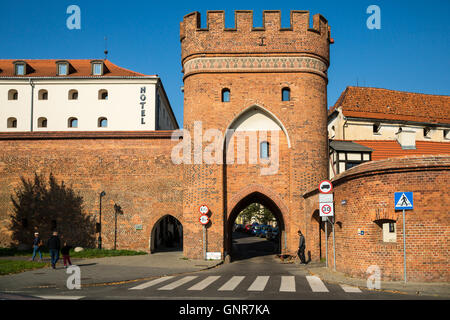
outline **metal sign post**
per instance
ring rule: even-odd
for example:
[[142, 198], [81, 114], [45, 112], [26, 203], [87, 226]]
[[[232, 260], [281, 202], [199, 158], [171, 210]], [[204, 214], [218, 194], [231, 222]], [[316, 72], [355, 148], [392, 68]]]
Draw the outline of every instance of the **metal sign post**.
[[203, 225], [203, 256], [205, 261], [206, 259], [206, 254], [207, 250], [206, 245], [206, 225]]
[[334, 267], [334, 271], [336, 271], [336, 256], [335, 252], [336, 254], [335, 243], [335, 227], [334, 223], [335, 224], [334, 218], [333, 216], [333, 221], [330, 220], [330, 223], [332, 223], [332, 227], [333, 241], [333, 257]]
[[403, 243], [404, 267], [404, 281], [406, 284], [407, 280], [406, 261], [406, 228], [405, 213], [405, 209], [403, 209]]
[[414, 208], [413, 196], [413, 192], [395, 192], [394, 197], [395, 210], [402, 210], [403, 212], [403, 246], [404, 274], [404, 282], [407, 283], [407, 278], [406, 255], [406, 221], [405, 210], [413, 210]]
[[328, 267], [328, 248], [327, 244], [328, 240], [328, 236], [327, 229], [328, 219], [327, 217], [323, 217], [323, 219], [325, 222], [325, 232], [326, 244], [325, 242], [326, 250], [326, 267]]

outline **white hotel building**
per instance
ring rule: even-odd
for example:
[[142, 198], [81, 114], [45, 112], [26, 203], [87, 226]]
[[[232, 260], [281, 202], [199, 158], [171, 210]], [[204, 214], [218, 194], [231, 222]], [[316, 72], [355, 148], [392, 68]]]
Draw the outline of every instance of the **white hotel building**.
[[75, 131], [136, 131], [171, 130], [179, 128], [161, 81], [157, 75], [145, 75], [119, 67], [107, 60], [30, 60], [0, 60], [0, 132]]

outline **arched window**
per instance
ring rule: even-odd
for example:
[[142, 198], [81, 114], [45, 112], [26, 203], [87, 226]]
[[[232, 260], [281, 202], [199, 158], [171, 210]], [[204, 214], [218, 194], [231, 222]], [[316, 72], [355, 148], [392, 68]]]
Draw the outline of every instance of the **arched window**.
[[68, 119], [68, 127], [71, 128], [77, 128], [78, 126], [78, 119], [73, 117], [72, 117]]
[[108, 98], [108, 91], [104, 89], [100, 89], [102, 90], [99, 90], [98, 95], [98, 99], [101, 100], [107, 100]]
[[17, 119], [13, 117], [11, 117], [7, 119], [7, 128], [17, 128]]
[[230, 102], [230, 89], [226, 88], [222, 89], [222, 102]]
[[44, 89], [40, 89], [42, 90], [39, 90], [38, 95], [38, 99], [41, 100], [48, 100], [48, 91]]
[[290, 101], [290, 89], [288, 88], [283, 88], [282, 91], [282, 101]]
[[8, 100], [18, 100], [18, 94], [17, 90], [13, 89], [12, 89], [8, 91]]
[[41, 128], [47, 128], [47, 118], [43, 117], [39, 117], [41, 118], [38, 118], [38, 127]]
[[103, 117], [100, 117], [98, 120], [98, 127], [105, 128], [106, 128], [108, 123], [107, 118]]
[[68, 98], [70, 100], [77, 100], [78, 98], [78, 91], [74, 89], [70, 90], [69, 89]]
[[264, 141], [260, 143], [260, 158], [263, 159], [268, 159], [270, 154], [269, 145], [270, 144], [266, 141]]

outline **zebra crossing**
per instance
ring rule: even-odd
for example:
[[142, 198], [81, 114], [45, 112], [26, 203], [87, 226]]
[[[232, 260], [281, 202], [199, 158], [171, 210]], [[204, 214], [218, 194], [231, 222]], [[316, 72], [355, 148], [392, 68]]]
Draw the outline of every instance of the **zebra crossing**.
[[[160, 291], [171, 291], [177, 289], [199, 292], [208, 288], [210, 289], [215, 286], [216, 290], [221, 292], [243, 290], [249, 292], [262, 292], [267, 290], [268, 284], [272, 281], [272, 289], [275, 284], [278, 292], [296, 293], [299, 286], [297, 282], [298, 276], [287, 275], [277, 276], [224, 276], [219, 275], [215, 276], [208, 276], [204, 277], [196, 276], [182, 276], [178, 277], [172, 276], [167, 276], [149, 281], [128, 289], [131, 290], [142, 290], [150, 288]], [[299, 278], [305, 278], [309, 286], [307, 290], [319, 293], [326, 293], [331, 292], [320, 278], [316, 276], [307, 276]], [[347, 293], [361, 293], [362, 291], [357, 287], [342, 284], [337, 286], [343, 291]], [[245, 279], [249, 279], [251, 283], [248, 287], [243, 285]]]

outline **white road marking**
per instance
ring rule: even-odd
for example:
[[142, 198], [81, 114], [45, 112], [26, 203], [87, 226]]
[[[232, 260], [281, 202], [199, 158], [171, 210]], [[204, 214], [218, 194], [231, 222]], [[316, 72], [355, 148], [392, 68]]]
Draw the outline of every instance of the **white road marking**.
[[230, 280], [226, 282], [223, 286], [218, 289], [218, 291], [233, 291], [240, 283], [245, 277], [246, 276], [233, 276]]
[[173, 276], [168, 276], [164, 277], [149, 281], [137, 286], [131, 288], [128, 290], [141, 290], [155, 285], [173, 278]]
[[363, 292], [357, 287], [354, 287], [342, 284], [340, 285], [345, 292], [352, 293], [359, 293]]
[[84, 296], [53, 296], [50, 295], [46, 296], [34, 296], [36, 297], [49, 300], [78, 300], [84, 298]]
[[204, 289], [215, 281], [219, 279], [221, 277], [219, 276], [208, 276], [207, 278], [196, 284], [188, 289], [189, 290], [202, 290]]
[[199, 276], [186, 276], [179, 280], [165, 286], [158, 289], [159, 290], [172, 290], [197, 278]]
[[306, 276], [306, 278], [313, 292], [329, 292], [328, 290], [322, 281], [316, 276]]
[[282, 276], [281, 279], [281, 283], [279, 291], [282, 292], [295, 292], [296, 290], [295, 280], [295, 276]]
[[257, 276], [257, 277], [250, 287], [249, 287], [247, 291], [263, 291], [269, 279], [269, 276]]

